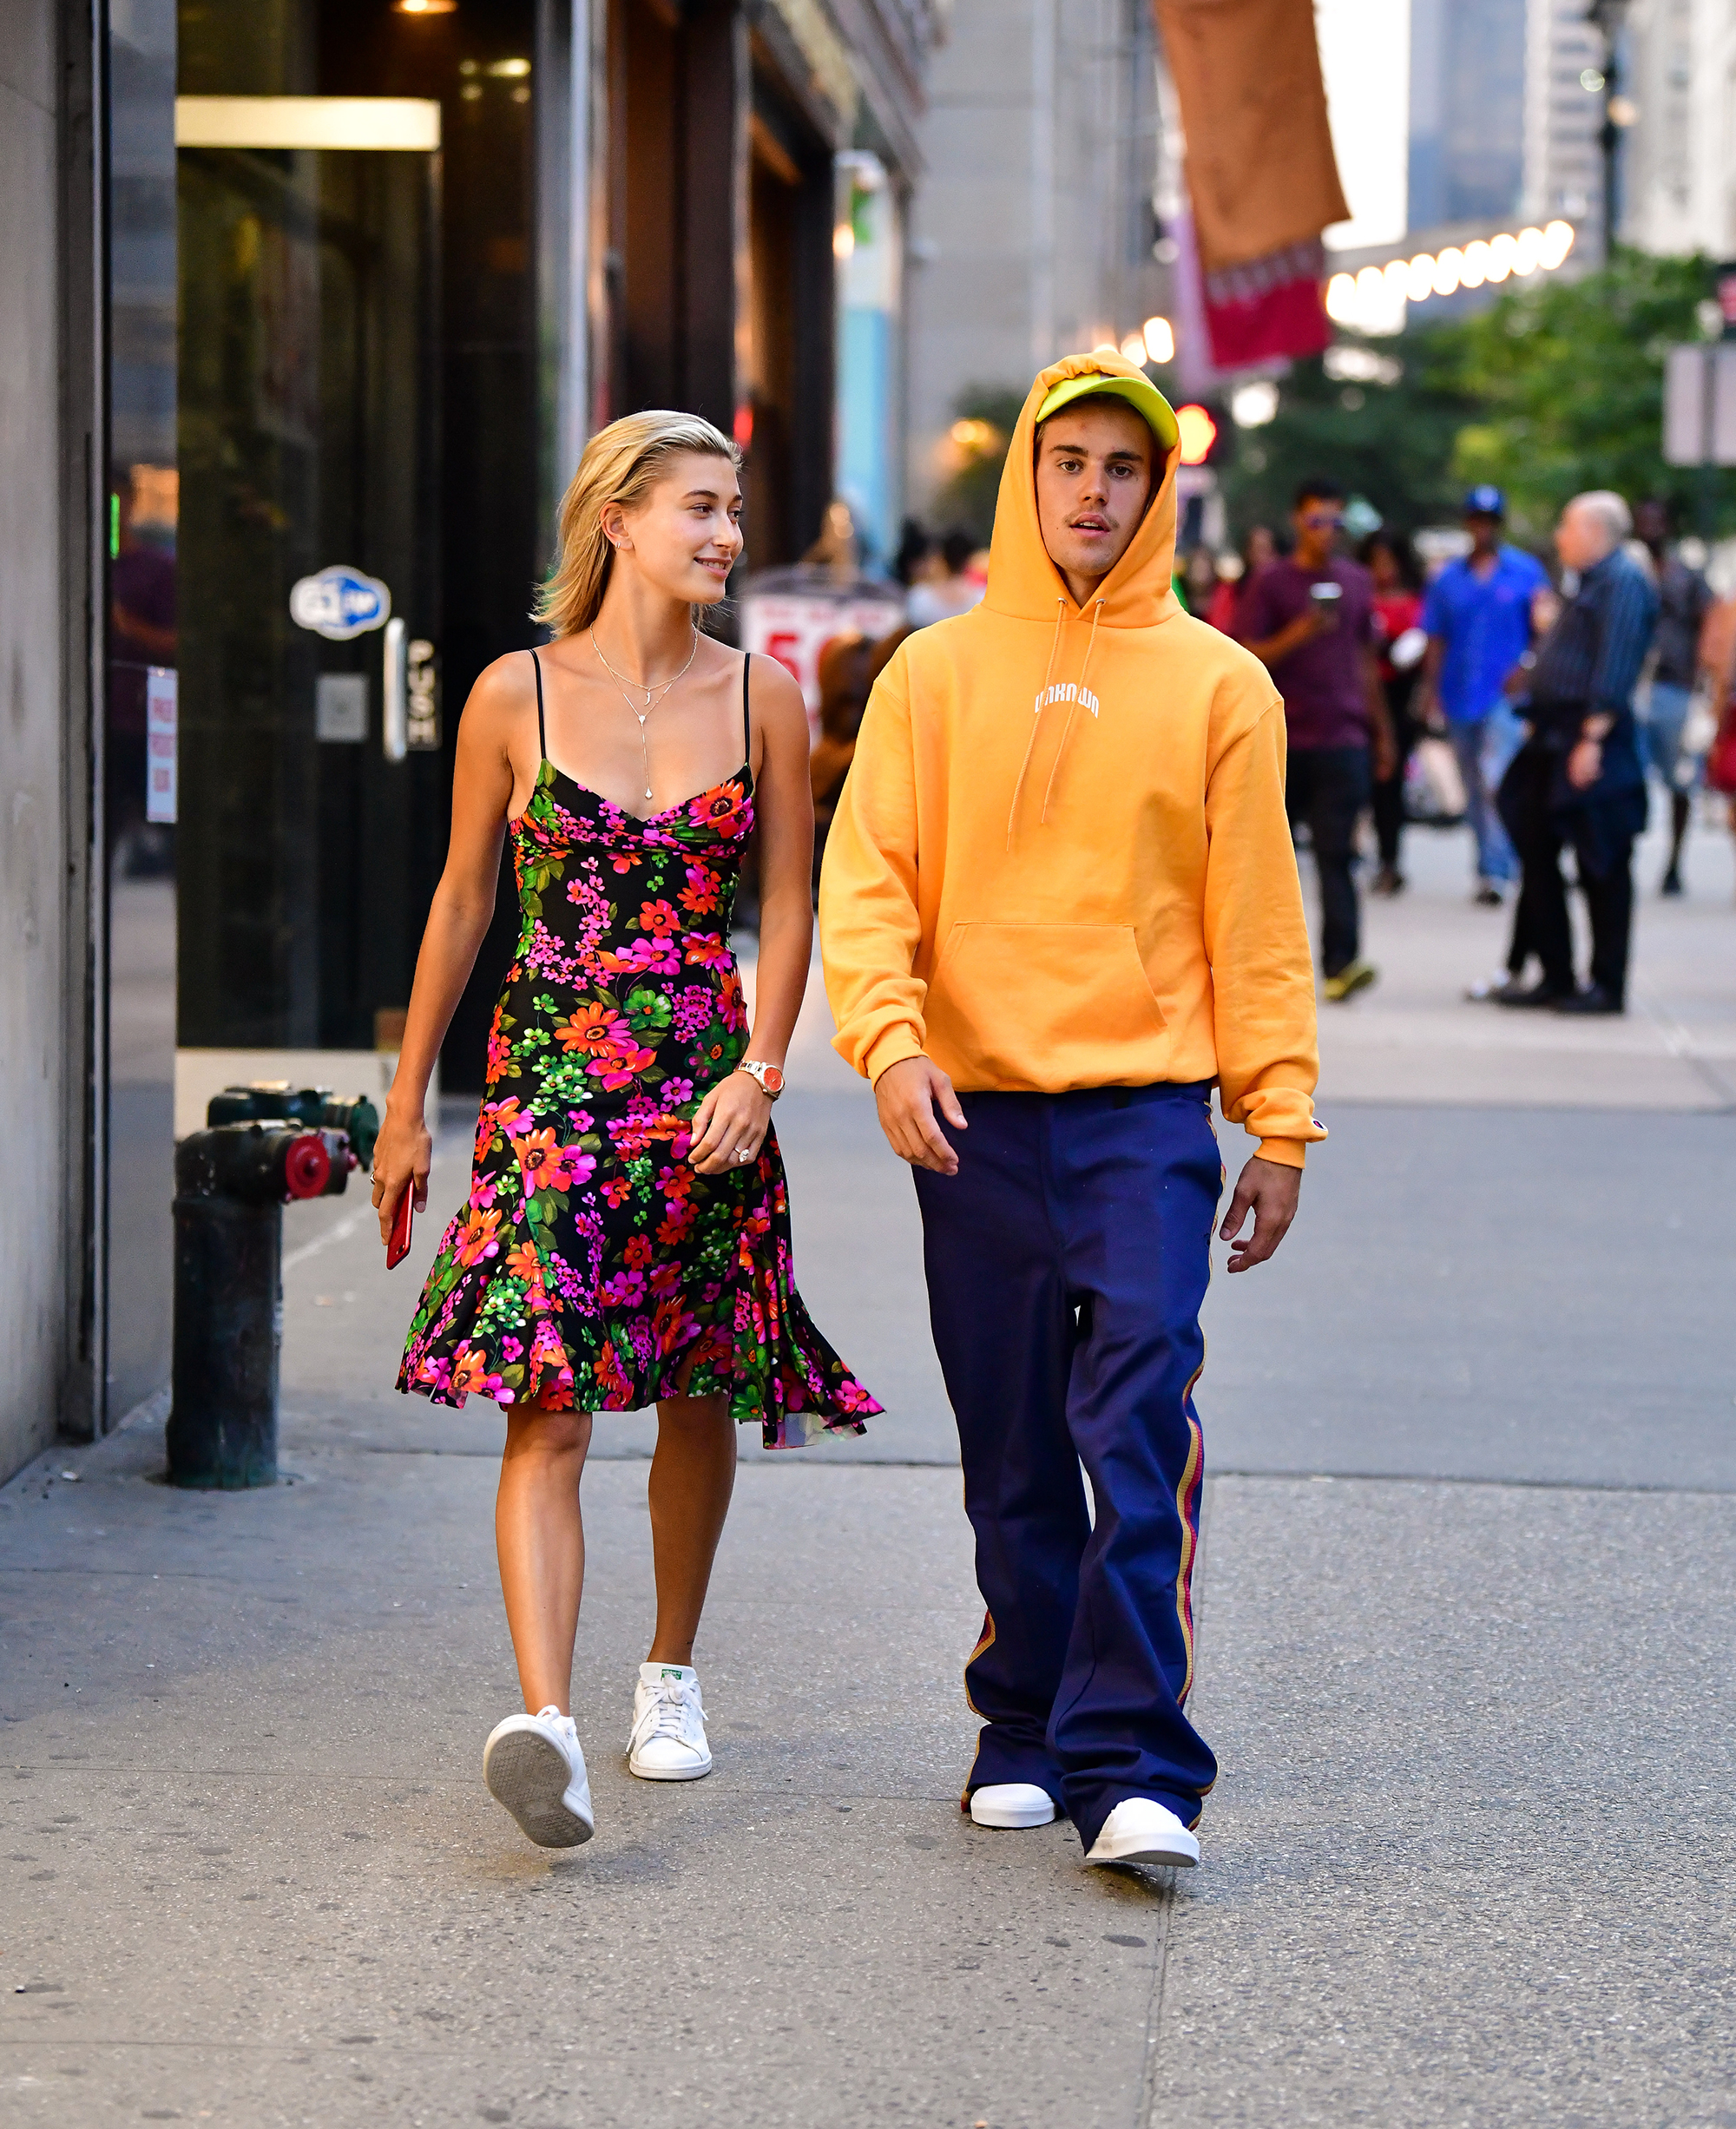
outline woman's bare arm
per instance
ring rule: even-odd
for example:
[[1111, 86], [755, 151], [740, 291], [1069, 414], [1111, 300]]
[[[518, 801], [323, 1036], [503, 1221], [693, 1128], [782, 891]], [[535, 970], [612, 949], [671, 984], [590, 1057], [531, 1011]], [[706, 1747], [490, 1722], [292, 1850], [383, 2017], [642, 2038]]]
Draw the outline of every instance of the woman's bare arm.
[[[760, 851], [760, 923], [753, 1019], [746, 1055], [783, 1068], [805, 992], [811, 963], [812, 929], [812, 882], [813, 816], [809, 771], [809, 731], [804, 699], [795, 680], [773, 660], [760, 657], [752, 669], [753, 720], [761, 755], [755, 770]], [[770, 1123], [771, 1104], [751, 1077], [738, 1073], [708, 1094], [694, 1116], [693, 1161], [702, 1173], [719, 1173], [733, 1164], [738, 1147], [747, 1146], [756, 1153]]]
[[432, 1141], [424, 1116], [426, 1091], [442, 1042], [494, 913], [502, 841], [515, 785], [510, 739], [526, 715], [532, 680], [522, 656], [499, 660], [479, 677], [463, 713], [457, 742], [450, 835], [445, 864], [433, 896], [418, 955], [399, 1057], [373, 1161], [373, 1202], [379, 1212], [382, 1239], [387, 1239], [405, 1186], [414, 1185], [416, 1210], [425, 1210]]

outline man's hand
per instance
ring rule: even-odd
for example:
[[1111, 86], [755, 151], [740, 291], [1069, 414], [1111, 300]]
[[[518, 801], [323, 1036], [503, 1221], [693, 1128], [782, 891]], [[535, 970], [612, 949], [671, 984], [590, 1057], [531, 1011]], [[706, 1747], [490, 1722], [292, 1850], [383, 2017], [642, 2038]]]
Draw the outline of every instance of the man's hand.
[[874, 1091], [880, 1124], [894, 1153], [911, 1164], [948, 1177], [957, 1173], [958, 1158], [939, 1128], [935, 1114], [937, 1105], [949, 1124], [960, 1131], [969, 1127], [949, 1077], [924, 1055], [915, 1055], [890, 1067], [875, 1082]]
[[1567, 756], [1566, 772], [1568, 781], [1575, 790], [1586, 790], [1598, 780], [1602, 769], [1602, 752], [1601, 741], [1596, 737], [1586, 737], [1577, 742]]
[[[1257, 1154], [1249, 1159], [1241, 1173], [1229, 1208], [1220, 1226], [1220, 1239], [1233, 1245], [1227, 1269], [1233, 1274], [1265, 1261], [1273, 1254], [1294, 1219], [1298, 1207], [1302, 1170], [1269, 1160]], [[1251, 1210], [1255, 1222], [1251, 1237], [1237, 1239]]]

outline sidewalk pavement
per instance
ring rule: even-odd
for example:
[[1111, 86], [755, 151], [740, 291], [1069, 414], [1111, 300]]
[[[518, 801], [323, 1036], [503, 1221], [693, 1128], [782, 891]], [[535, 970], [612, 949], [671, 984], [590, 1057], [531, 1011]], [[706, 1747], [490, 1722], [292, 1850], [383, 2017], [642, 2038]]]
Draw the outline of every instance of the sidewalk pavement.
[[[516, 1699], [489, 1528], [498, 1420], [395, 1397], [395, 1352], [439, 1223], [390, 1278], [359, 1199], [289, 1209], [284, 1485], [246, 1496], [182, 1495], [160, 1484], [161, 1421], [42, 1459], [2, 1492], [0, 2117], [71, 2129], [131, 2119], [655, 2129], [685, 2123], [1016, 2129], [1736, 2124], [1736, 1975], [1727, 1919], [1736, 1878], [1736, 1365], [1729, 1357], [1736, 1108], [1717, 1091], [1736, 1045], [1728, 843], [1697, 846], [1687, 906], [1644, 904], [1638, 975], [1654, 1017], [1568, 1027], [1457, 1002], [1501, 954], [1501, 921], [1464, 906], [1460, 838], [1412, 835], [1410, 893], [1370, 917], [1382, 984], [1325, 1022], [1324, 1120], [1296, 1231], [1273, 1265], [1212, 1291], [1196, 1715], [1221, 1758], [1198, 1873], [1086, 1872], [1070, 1828], [986, 1834], [957, 1809], [974, 1728], [957, 1678], [978, 1622], [950, 1425], [926, 1336], [912, 1195], [811, 1002], [778, 1120], [793, 1183], [799, 1276], [817, 1318], [892, 1409], [858, 1444], [744, 1459], [700, 1654], [719, 1766], [691, 1788], [636, 1784], [622, 1764], [631, 1685], [651, 1619], [643, 1416], [600, 1419], [586, 1493], [590, 1570], [575, 1690], [599, 1811], [596, 1839], [570, 1853], [529, 1849], [480, 1785], [481, 1740]], [[435, 1210], [460, 1194], [468, 1149], [457, 1114], [436, 1175]]]

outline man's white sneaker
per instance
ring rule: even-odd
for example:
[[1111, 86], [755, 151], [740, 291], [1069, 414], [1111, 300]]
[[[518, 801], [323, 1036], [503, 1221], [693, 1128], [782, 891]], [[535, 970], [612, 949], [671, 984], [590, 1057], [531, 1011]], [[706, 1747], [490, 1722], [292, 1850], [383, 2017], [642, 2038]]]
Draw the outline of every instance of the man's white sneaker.
[[572, 1718], [549, 1705], [536, 1714], [516, 1714], [498, 1724], [487, 1739], [483, 1768], [487, 1786], [533, 1842], [546, 1848], [572, 1847], [588, 1841], [594, 1832], [594, 1813], [583, 1756]]
[[696, 1672], [691, 1666], [648, 1662], [641, 1665], [629, 1740], [629, 1771], [641, 1779], [682, 1782], [700, 1778], [711, 1771], [713, 1764]]
[[1035, 1784], [1016, 1783], [984, 1785], [973, 1791], [969, 1810], [975, 1824], [1005, 1830], [1028, 1830], [1052, 1823], [1057, 1816], [1055, 1805], [1048, 1792]]
[[1085, 1860], [1090, 1864], [1136, 1863], [1191, 1867], [1199, 1863], [1200, 1852], [1198, 1839], [1175, 1815], [1153, 1799], [1134, 1797], [1125, 1799], [1115, 1807]]

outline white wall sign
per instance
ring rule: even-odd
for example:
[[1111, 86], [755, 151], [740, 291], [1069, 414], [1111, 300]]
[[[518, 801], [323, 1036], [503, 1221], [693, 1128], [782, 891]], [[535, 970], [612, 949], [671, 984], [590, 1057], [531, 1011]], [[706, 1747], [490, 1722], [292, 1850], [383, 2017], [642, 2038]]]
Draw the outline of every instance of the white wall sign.
[[288, 598], [291, 617], [297, 625], [332, 641], [347, 641], [361, 634], [384, 627], [392, 609], [388, 586], [350, 565], [335, 564], [296, 582]]
[[147, 729], [147, 774], [146, 818], [153, 824], [174, 825], [177, 818], [178, 791], [178, 674], [174, 668], [148, 667], [146, 691]]
[[316, 682], [315, 739], [329, 743], [361, 743], [367, 738], [368, 712], [368, 679], [365, 674], [321, 674]]
[[749, 592], [742, 604], [742, 642], [745, 649], [769, 655], [783, 664], [803, 688], [812, 738], [818, 735], [820, 698], [819, 667], [821, 651], [833, 637], [855, 633], [877, 641], [899, 624], [904, 618], [901, 588], [889, 584], [885, 588], [797, 591]]

